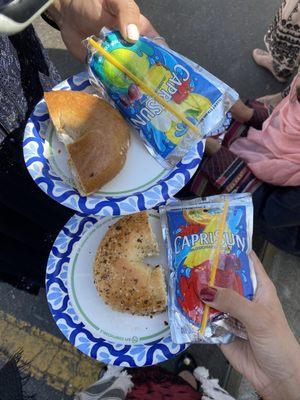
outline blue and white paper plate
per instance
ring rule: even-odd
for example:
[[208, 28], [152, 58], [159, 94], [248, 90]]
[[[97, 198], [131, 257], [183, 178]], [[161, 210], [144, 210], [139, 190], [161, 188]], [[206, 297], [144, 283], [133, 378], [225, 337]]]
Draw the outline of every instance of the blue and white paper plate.
[[[190, 151], [177, 166], [170, 170], [164, 169], [148, 152], [136, 132], [131, 132], [131, 143], [127, 156], [127, 160], [121, 172], [110, 182], [103, 187], [96, 193], [87, 197], [83, 196], [75, 189], [67, 161], [67, 155], [63, 144], [57, 140], [53, 125], [49, 118], [48, 109], [43, 99], [36, 107], [27, 124], [24, 135], [23, 150], [26, 165], [30, 174], [38, 186], [54, 200], [72, 209], [81, 213], [101, 216], [129, 214], [147, 209], [151, 209], [165, 202], [185, 186], [194, 174], [202, 158], [205, 144], [201, 142]], [[90, 84], [87, 73], [80, 73], [57, 85], [53, 90], [73, 90], [93, 93], [93, 89]]]
[[[57, 326], [69, 341], [81, 351], [87, 355], [104, 363], [133, 367], [149, 366], [166, 360], [177, 355], [184, 350], [185, 346], [172, 343], [166, 312], [150, 317], [134, 315], [115, 311], [105, 304], [95, 288], [93, 276], [93, 263], [98, 246], [107, 230], [119, 217], [112, 216], [100, 218], [75, 214], [67, 223], [59, 234], [54, 244], [48, 260], [46, 279], [46, 288], [49, 307]], [[165, 259], [159, 217], [155, 211], [149, 211], [149, 220], [160, 247], [160, 256], [149, 260], [149, 263], [165, 265]]]

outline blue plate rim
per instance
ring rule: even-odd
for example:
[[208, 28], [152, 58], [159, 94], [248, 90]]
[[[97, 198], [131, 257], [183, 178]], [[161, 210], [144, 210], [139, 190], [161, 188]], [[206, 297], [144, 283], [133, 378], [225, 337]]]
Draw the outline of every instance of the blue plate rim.
[[48, 259], [46, 277], [46, 292], [49, 309], [58, 327], [67, 340], [83, 353], [97, 360], [107, 364], [118, 365], [129, 367], [143, 367], [153, 365], [167, 360], [176, 356], [186, 349], [187, 345], [177, 345], [171, 342], [171, 336], [145, 344], [131, 345], [127, 345], [115, 343], [100, 337], [96, 337], [84, 324], [80, 319], [72, 305], [68, 292], [67, 281], [67, 273], [68, 263], [74, 246], [89, 229], [100, 220], [99, 217], [91, 216], [84, 216], [76, 213], [68, 221], [58, 235], [54, 243]]
[[[194, 174], [202, 159], [204, 148], [204, 142], [199, 142], [167, 176], [155, 183], [149, 188], [144, 191], [120, 197], [104, 196], [99, 196], [94, 200], [88, 197], [82, 196], [73, 188], [63, 181], [50, 170], [50, 166], [48, 161], [44, 154], [44, 140], [39, 133], [48, 122], [49, 117], [44, 98], [36, 106], [27, 123], [24, 134], [23, 145], [24, 160], [27, 168], [32, 178], [41, 189], [54, 200], [80, 213], [102, 216], [111, 215], [124, 215], [157, 207], [172, 197], [187, 184]], [[87, 72], [82, 72], [67, 79], [56, 86], [53, 90], [84, 90], [91, 85], [88, 79]]]

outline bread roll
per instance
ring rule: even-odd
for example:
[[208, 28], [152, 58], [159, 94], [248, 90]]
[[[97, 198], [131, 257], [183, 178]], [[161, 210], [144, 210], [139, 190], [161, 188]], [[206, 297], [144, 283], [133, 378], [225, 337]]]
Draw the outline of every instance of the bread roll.
[[141, 315], [149, 315], [164, 311], [166, 307], [166, 288], [162, 266], [152, 266], [145, 263], [144, 258], [158, 255], [158, 246], [151, 229], [148, 219], [147, 211], [120, 218], [107, 232], [100, 244], [97, 253], [94, 263], [94, 278], [96, 287], [104, 302], [116, 310]]
[[104, 185], [115, 177], [120, 171], [125, 163], [127, 151], [129, 146], [130, 136], [129, 126], [118, 111], [105, 101], [93, 95], [77, 91], [51, 91], [44, 94], [51, 119], [56, 129], [58, 139], [64, 143], [68, 152], [69, 158], [69, 163], [77, 190], [83, 195], [88, 195], [98, 190]]

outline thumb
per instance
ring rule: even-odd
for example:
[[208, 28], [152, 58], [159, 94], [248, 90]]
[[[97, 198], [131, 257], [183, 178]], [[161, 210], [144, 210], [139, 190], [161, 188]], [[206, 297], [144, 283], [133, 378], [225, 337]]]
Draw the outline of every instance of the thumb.
[[152, 24], [150, 22], [145, 16], [141, 14], [140, 19], [140, 30], [141, 34], [150, 38], [158, 37], [159, 35], [159, 34]]
[[200, 299], [210, 307], [222, 312], [227, 313], [241, 322], [247, 327], [250, 328], [255, 326], [256, 316], [257, 311], [256, 304], [250, 301], [231, 289], [227, 289], [218, 287], [205, 287], [200, 292]]
[[112, 15], [116, 18], [118, 23], [118, 27], [124, 39], [130, 42], [136, 42], [139, 38], [140, 15], [140, 11], [137, 5], [134, 0], [106, 0], [106, 4], [107, 8]]

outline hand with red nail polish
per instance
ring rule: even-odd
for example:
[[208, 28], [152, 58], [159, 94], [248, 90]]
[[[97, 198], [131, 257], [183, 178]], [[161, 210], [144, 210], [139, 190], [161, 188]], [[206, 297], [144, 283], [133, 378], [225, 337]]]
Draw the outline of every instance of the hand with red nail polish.
[[252, 302], [241, 296], [233, 290], [216, 287], [208, 287], [201, 289], [200, 298], [211, 307], [223, 312], [228, 313], [240, 321], [245, 325], [248, 335], [248, 341], [238, 338], [232, 343], [221, 346], [221, 350], [233, 367], [252, 383], [258, 393], [266, 400], [300, 400], [300, 346], [290, 329], [274, 286], [254, 252], [251, 256], [256, 273], [258, 284], [256, 293]]
[[213, 302], [215, 299], [217, 293], [217, 289], [216, 289], [212, 287], [204, 287], [206, 288], [202, 288], [200, 292], [200, 297], [203, 302]]

